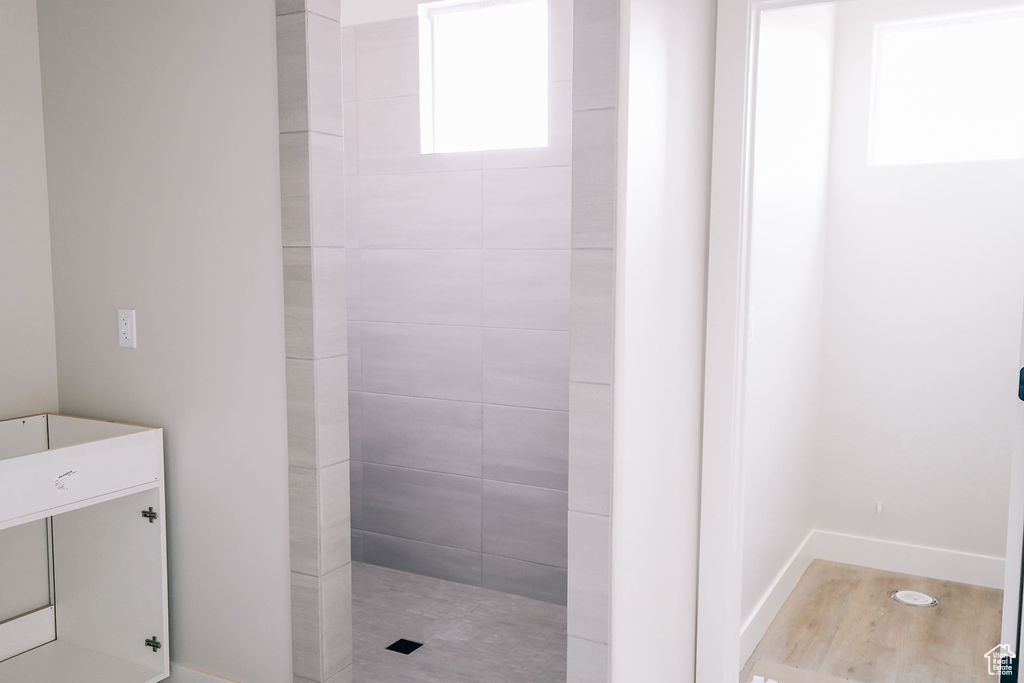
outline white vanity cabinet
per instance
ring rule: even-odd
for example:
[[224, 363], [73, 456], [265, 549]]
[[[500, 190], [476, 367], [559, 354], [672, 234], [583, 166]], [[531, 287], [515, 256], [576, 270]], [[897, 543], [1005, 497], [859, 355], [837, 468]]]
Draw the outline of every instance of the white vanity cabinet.
[[[169, 677], [163, 442], [162, 429], [50, 414], [0, 421], [0, 605], [19, 605], [20, 614], [0, 614], [0, 683], [152, 683]], [[21, 551], [34, 557], [17, 557]]]

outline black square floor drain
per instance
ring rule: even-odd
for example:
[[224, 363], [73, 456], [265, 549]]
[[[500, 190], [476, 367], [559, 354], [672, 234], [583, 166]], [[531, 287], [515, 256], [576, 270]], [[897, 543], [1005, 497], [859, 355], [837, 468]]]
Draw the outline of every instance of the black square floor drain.
[[422, 646], [424, 644], [403, 638], [396, 641], [385, 649], [406, 655], [410, 654]]

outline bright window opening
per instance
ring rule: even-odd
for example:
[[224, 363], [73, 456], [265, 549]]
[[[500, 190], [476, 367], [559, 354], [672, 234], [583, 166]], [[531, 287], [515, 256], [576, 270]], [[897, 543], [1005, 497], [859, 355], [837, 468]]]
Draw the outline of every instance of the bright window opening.
[[445, 0], [419, 5], [420, 36], [421, 152], [425, 154], [542, 147], [548, 145], [548, 0]]
[[874, 78], [869, 161], [876, 165], [897, 165], [962, 162], [1024, 158], [1024, 9], [979, 13], [918, 22], [880, 25], [876, 30]]

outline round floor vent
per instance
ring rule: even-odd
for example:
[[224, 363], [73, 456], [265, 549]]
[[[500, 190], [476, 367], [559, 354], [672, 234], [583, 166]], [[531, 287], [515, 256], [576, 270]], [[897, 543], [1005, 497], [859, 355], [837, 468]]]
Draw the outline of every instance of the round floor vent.
[[916, 607], [932, 607], [938, 605], [938, 599], [921, 592], [910, 590], [891, 590], [888, 594], [891, 599], [901, 604]]

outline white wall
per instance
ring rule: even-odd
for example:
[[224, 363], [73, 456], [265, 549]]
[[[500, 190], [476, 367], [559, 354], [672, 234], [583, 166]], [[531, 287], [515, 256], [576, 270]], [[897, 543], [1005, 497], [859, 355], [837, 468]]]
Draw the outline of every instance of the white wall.
[[633, 0], [624, 3], [622, 50], [628, 61], [621, 91], [619, 213], [616, 290], [614, 444], [612, 498], [611, 661], [612, 681], [692, 681], [695, 663], [697, 563], [707, 237], [714, 51], [715, 1]]
[[814, 525], [811, 508], [818, 450], [818, 394], [821, 348], [822, 289], [826, 230], [826, 202], [831, 114], [835, 11], [831, 4], [769, 11], [762, 14], [759, 43], [750, 265], [749, 340], [746, 371], [743, 473], [744, 483], [742, 616], [749, 619]]
[[[274, 2], [253, 0], [77, 3], [39, 0], [39, 18], [51, 217], [61, 410], [166, 427], [172, 658], [178, 663], [249, 683], [291, 681], [288, 552], [287, 463]], [[116, 308], [136, 308], [139, 349], [119, 349], [116, 339]]]
[[0, 419], [57, 409], [57, 386], [49, 230], [38, 41], [35, 0], [5, 0], [0, 6], [0, 89], [3, 93], [3, 104], [0, 108]]
[[[1009, 468], [1024, 285], [1024, 230], [1020, 229], [1024, 206], [1024, 161], [912, 166], [871, 167], [866, 164], [873, 22], [995, 6], [996, 2], [906, 2], [848, 3], [838, 7], [836, 90], [827, 262], [822, 390], [822, 451], [817, 487], [816, 518], [823, 529], [1000, 557], [1005, 549]], [[875, 503], [881, 501], [884, 511], [876, 516]]]

